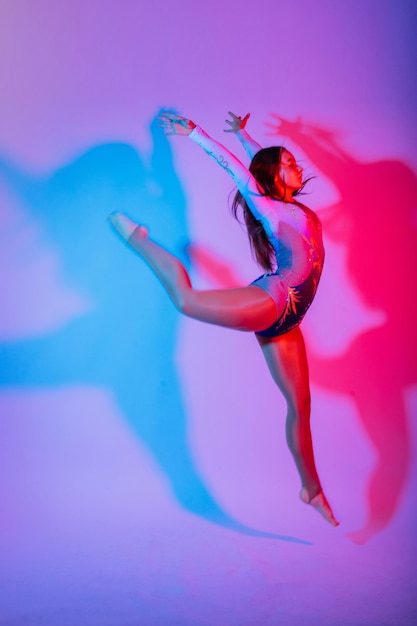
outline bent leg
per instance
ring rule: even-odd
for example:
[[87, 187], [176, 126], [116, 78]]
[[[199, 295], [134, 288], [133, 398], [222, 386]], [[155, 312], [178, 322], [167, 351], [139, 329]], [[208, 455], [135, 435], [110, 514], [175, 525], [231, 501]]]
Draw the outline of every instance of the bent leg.
[[[161, 246], [148, 238], [145, 230], [127, 217], [120, 213], [115, 213], [109, 218], [113, 225], [129, 246], [135, 250], [151, 268], [162, 284], [174, 305], [181, 312], [188, 316], [198, 320], [217, 325], [245, 331], [260, 331], [272, 325], [281, 313], [271, 296], [258, 287], [252, 286], [234, 289], [214, 290], [193, 290], [188, 273], [181, 261]], [[286, 303], [284, 296], [282, 305], [282, 311]]]
[[311, 400], [308, 367], [304, 340], [300, 329], [297, 328], [281, 336], [270, 338], [261, 336], [257, 337], [273, 379], [285, 397], [287, 404], [286, 433], [288, 446], [293, 457], [302, 482], [301, 499], [315, 508], [333, 525], [338, 525], [323, 493], [315, 464], [310, 425]]

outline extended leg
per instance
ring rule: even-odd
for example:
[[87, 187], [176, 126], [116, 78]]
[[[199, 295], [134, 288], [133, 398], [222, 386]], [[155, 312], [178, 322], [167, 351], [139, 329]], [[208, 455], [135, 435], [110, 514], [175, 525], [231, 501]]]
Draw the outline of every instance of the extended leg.
[[[178, 310], [188, 316], [205, 322], [235, 329], [255, 332], [267, 328], [275, 322], [280, 313], [273, 299], [260, 288], [253, 286], [234, 289], [212, 290], [203, 291], [193, 289], [187, 272], [181, 261], [162, 247], [147, 237], [147, 232], [123, 214], [115, 213], [110, 216], [110, 220], [115, 229], [125, 240], [143, 259], [151, 268], [160, 281]], [[283, 297], [282, 308], [286, 305]]]
[[311, 505], [323, 515], [327, 521], [334, 525], [338, 524], [323, 493], [315, 464], [310, 426], [310, 393], [308, 367], [304, 341], [300, 329], [296, 328], [288, 333], [274, 338], [257, 337], [260, 344], [270, 371], [274, 380], [286, 399], [287, 405], [286, 433], [288, 446], [292, 454], [301, 478], [302, 486], [300, 496], [303, 501]]

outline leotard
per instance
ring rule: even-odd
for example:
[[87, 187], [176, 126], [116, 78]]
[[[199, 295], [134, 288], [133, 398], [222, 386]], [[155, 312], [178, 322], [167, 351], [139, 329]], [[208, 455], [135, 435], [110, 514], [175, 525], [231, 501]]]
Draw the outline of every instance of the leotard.
[[[300, 324], [313, 300], [318, 286], [324, 261], [324, 250], [320, 221], [314, 212], [297, 202], [286, 203], [261, 194], [255, 179], [249, 171], [230, 151], [207, 135], [198, 125], [188, 136], [202, 148], [227, 171], [232, 178], [254, 216], [261, 222], [275, 251], [276, 267], [274, 272], [265, 274], [250, 284], [265, 290], [271, 296], [277, 306], [277, 319], [275, 323], [257, 334], [270, 337], [278, 336], [288, 332]], [[247, 133], [242, 133], [240, 139], [249, 154], [261, 147], [250, 139]]]

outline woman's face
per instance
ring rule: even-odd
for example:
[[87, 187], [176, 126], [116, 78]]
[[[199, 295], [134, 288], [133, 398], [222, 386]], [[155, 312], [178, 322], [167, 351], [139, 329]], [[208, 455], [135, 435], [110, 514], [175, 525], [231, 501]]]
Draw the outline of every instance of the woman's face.
[[281, 157], [278, 169], [276, 181], [277, 187], [285, 190], [291, 193], [301, 188], [303, 184], [302, 181], [302, 176], [303, 170], [297, 163], [293, 154], [284, 148], [281, 152]]

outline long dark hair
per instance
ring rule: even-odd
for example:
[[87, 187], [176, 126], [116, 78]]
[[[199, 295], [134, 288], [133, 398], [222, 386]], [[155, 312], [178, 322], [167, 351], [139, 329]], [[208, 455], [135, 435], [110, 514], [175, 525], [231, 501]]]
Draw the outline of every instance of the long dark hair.
[[[231, 210], [236, 219], [240, 206], [242, 209], [251, 248], [256, 260], [261, 267], [269, 272], [274, 271], [275, 251], [261, 222], [253, 215], [241, 193], [237, 191], [232, 202]], [[285, 195], [285, 187], [282, 196], [279, 195], [276, 186], [275, 179], [281, 158], [283, 146], [274, 146], [259, 150], [254, 156], [249, 167], [249, 169], [258, 184], [259, 190], [263, 195], [273, 198], [277, 200], [282, 200]], [[293, 192], [293, 196], [297, 195], [304, 186], [305, 182], [302, 188]]]

